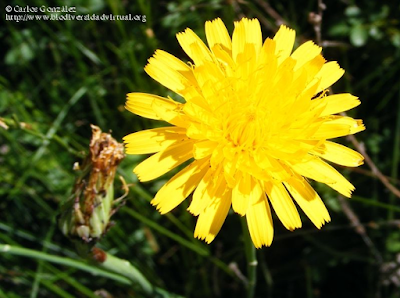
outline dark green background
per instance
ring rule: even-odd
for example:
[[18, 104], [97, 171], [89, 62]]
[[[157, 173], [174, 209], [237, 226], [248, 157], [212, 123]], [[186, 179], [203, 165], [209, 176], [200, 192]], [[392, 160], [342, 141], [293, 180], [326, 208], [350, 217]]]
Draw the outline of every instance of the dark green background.
[[[12, 1], [2, 3], [0, 79], [0, 119], [9, 126], [8, 131], [0, 127], [0, 242], [33, 249], [52, 255], [67, 256], [78, 259], [73, 246], [57, 229], [56, 218], [59, 206], [70, 194], [74, 181], [72, 166], [87, 150], [91, 132], [89, 124], [96, 124], [119, 140], [126, 134], [160, 124], [136, 116], [124, 110], [125, 94], [137, 91], [177, 97], [147, 76], [143, 70], [147, 60], [157, 48], [168, 51], [184, 61], [188, 59], [176, 41], [175, 34], [189, 26], [204, 40], [204, 22], [220, 16], [232, 33], [233, 21], [243, 16], [260, 18], [264, 37], [272, 37], [282, 21], [297, 31], [296, 46], [309, 39], [315, 39], [315, 33], [308, 19], [309, 12], [317, 11], [317, 0], [290, 1], [155, 1], [151, 0], [119, 1]], [[398, 255], [400, 251], [399, 200], [375, 178], [367, 165], [357, 169], [339, 169], [356, 187], [350, 206], [366, 229], [373, 246], [367, 246], [361, 236], [357, 234], [342, 209], [335, 192], [322, 185], [314, 184], [330, 211], [332, 222], [318, 231], [305, 216], [302, 229], [289, 233], [275, 217], [275, 236], [272, 246], [257, 251], [259, 261], [256, 297], [400, 297], [398, 289], [391, 279], [400, 279]], [[220, 233], [210, 246], [192, 238], [196, 218], [186, 212], [187, 202], [173, 211], [171, 216], [160, 216], [148, 201], [171, 174], [166, 175], [154, 182], [139, 184], [131, 169], [145, 156], [128, 156], [121, 165], [118, 174], [123, 175], [128, 183], [133, 183], [127, 204], [113, 218], [116, 224], [98, 244], [101, 248], [131, 262], [154, 284], [171, 292], [191, 297], [242, 297], [246, 291], [239, 277], [216, 266], [216, 259], [220, 260], [226, 270], [233, 264], [246, 276], [245, 258], [239, 215], [229, 215]], [[346, 71], [344, 77], [332, 87], [335, 92], [349, 92], [361, 98], [362, 104], [348, 114], [364, 120], [367, 130], [357, 135], [374, 162], [393, 184], [399, 187], [400, 107], [399, 79], [400, 75], [400, 5], [398, 1], [343, 0], [326, 2], [322, 25], [323, 52], [326, 60], [336, 60]], [[102, 289], [115, 297], [142, 297], [140, 292], [111, 280], [94, 276], [68, 267], [0, 253], [0, 296], [13, 297], [81, 297]], [[77, 14], [137, 14], [146, 16], [146, 22], [110, 21], [21, 22], [5, 21], [5, 5], [34, 6], [76, 6]], [[203, 251], [207, 256], [202, 255], [162, 233], [162, 227]], [[130, 210], [138, 212], [159, 228], [151, 228]], [[371, 247], [375, 247], [383, 262], [379, 262]], [[340, 141], [351, 147], [344, 137]], [[265, 2], [276, 12], [266, 9]]]

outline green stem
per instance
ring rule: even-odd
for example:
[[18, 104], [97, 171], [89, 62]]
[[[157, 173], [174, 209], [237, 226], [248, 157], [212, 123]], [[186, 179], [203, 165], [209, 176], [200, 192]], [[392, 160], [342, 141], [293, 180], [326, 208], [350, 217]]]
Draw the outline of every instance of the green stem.
[[160, 288], [153, 286], [140, 271], [136, 268], [128, 261], [114, 256], [99, 249], [95, 250], [105, 254], [104, 262], [99, 261], [97, 262], [98, 266], [109, 271], [117, 273], [131, 280], [134, 285], [138, 285], [141, 287], [141, 291], [148, 297], [182, 297], [175, 294], [170, 293]]
[[[395, 129], [394, 140], [392, 163], [391, 178], [396, 179], [397, 179], [398, 175], [398, 169], [400, 162], [400, 153], [398, 149], [400, 146], [400, 91], [398, 97], [397, 117]], [[393, 193], [391, 193], [389, 199], [390, 205], [396, 205], [395, 202], [396, 199]], [[390, 209], [388, 216], [388, 220], [393, 220], [394, 216], [394, 211]]]
[[126, 260], [118, 258], [108, 253], [106, 255], [106, 259], [103, 263], [99, 263], [100, 267], [118, 273], [137, 283], [141, 286], [145, 294], [149, 295], [153, 294], [153, 287], [147, 279], [143, 276], [141, 272], [134, 267], [131, 263]]
[[131, 280], [126, 277], [119, 274], [112, 273], [95, 267], [83, 262], [74, 260], [69, 258], [51, 255], [42, 252], [29, 249], [12, 245], [4, 244], [0, 244], [0, 254], [7, 254], [20, 256], [34, 259], [35, 260], [44, 260], [53, 263], [63, 265], [85, 271], [90, 273], [96, 276], [101, 276], [129, 285], [131, 284]]
[[131, 264], [127, 260], [120, 259], [107, 253], [104, 262], [97, 262], [97, 264], [100, 268], [95, 267], [90, 264], [64, 257], [50, 255], [46, 253], [12, 245], [4, 244], [0, 244], [0, 254], [8, 254], [31, 258], [37, 260], [42, 260], [53, 263], [67, 266], [73, 268], [79, 269], [90, 273], [96, 276], [102, 276], [129, 285], [135, 285], [139, 284], [141, 286], [142, 290], [147, 297], [182, 297], [166, 291], [160, 288], [154, 286]]
[[194, 251], [200, 255], [204, 256], [208, 256], [209, 252], [205, 249], [196, 244], [189, 241], [174, 233], [158, 224], [147, 217], [136, 211], [131, 208], [124, 208], [123, 211], [127, 213], [131, 216], [135, 218], [149, 226], [149, 227], [154, 229], [160, 233], [172, 239], [180, 244]]
[[242, 224], [242, 228], [243, 232], [245, 249], [247, 264], [247, 281], [248, 279], [247, 288], [247, 298], [253, 298], [255, 293], [257, 274], [257, 265], [258, 265], [256, 253], [256, 249], [252, 241], [248, 230], [247, 223], [244, 217], [241, 219]]

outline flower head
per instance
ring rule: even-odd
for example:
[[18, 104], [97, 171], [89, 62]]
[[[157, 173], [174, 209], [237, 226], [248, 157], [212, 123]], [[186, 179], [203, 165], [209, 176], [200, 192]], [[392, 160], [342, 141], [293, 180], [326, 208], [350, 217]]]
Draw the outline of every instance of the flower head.
[[363, 163], [363, 156], [349, 148], [327, 140], [356, 133], [365, 129], [361, 120], [335, 114], [348, 110], [360, 104], [358, 98], [346, 93], [327, 96], [327, 89], [343, 75], [344, 71], [336, 62], [326, 62], [321, 53], [321, 48], [310, 41], [303, 44], [292, 53], [295, 37], [295, 31], [282, 25], [273, 39], [267, 38], [263, 44], [259, 20], [245, 18], [237, 22], [231, 39], [221, 19], [206, 22], [205, 26], [208, 48], [192, 30], [188, 29], [177, 35], [178, 42], [193, 62], [185, 63], [166, 52], [158, 49], [144, 69], [151, 77], [186, 100], [183, 104], [170, 99], [149, 94], [137, 93], [128, 93], [126, 107], [129, 111], [146, 118], [166, 121], [173, 125], [133, 133], [124, 138], [127, 154], [142, 154], [155, 153], [133, 169], [141, 181], [148, 181], [159, 177], [188, 160], [192, 161], [188, 166], [179, 172], [160, 189], [151, 203], [163, 214], [175, 208], [193, 192], [192, 200], [188, 210], [198, 218], [194, 235], [210, 244], [219, 231], [231, 206], [236, 213], [246, 217], [251, 237], [255, 246], [270, 245], [273, 238], [273, 226], [271, 214], [271, 206], [284, 226], [290, 230], [301, 227], [301, 221], [294, 200], [318, 229], [330, 219], [327, 209], [307, 180], [311, 179], [324, 183], [349, 198], [355, 187], [325, 161], [355, 168]]

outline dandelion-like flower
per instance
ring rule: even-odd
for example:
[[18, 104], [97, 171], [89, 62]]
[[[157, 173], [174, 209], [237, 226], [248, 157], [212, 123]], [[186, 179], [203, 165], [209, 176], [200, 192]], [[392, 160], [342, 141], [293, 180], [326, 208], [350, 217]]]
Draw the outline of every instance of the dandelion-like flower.
[[344, 71], [336, 62], [326, 62], [321, 53], [321, 48], [310, 41], [304, 43], [292, 53], [295, 37], [295, 31], [282, 25], [273, 39], [267, 38], [263, 44], [259, 20], [244, 18], [237, 22], [231, 39], [225, 26], [220, 19], [206, 22], [205, 26], [208, 48], [190, 28], [177, 35], [178, 42], [193, 62], [185, 63], [165, 51], [157, 50], [144, 69], [151, 77], [185, 99], [185, 103], [180, 103], [171, 99], [143, 93], [128, 93], [126, 107], [129, 111], [146, 118], [166, 121], [173, 125], [133, 133], [124, 138], [127, 154], [154, 154], [139, 164], [134, 170], [140, 181], [147, 181], [157, 178], [185, 162], [191, 160], [190, 164], [170, 179], [158, 192], [151, 202], [163, 214], [175, 208], [193, 192], [192, 199], [188, 211], [199, 218], [193, 235], [210, 243], [218, 233], [231, 206], [235, 212], [246, 218], [252, 241], [256, 247], [269, 246], [273, 238], [272, 206], [278, 218], [287, 229], [292, 230], [301, 227], [301, 221], [294, 200], [318, 229], [331, 218], [320, 197], [310, 185], [308, 179], [324, 183], [348, 198], [355, 187], [330, 165], [326, 161], [355, 168], [363, 163], [363, 156], [354, 150], [327, 140], [359, 132], [365, 129], [361, 120], [335, 114], [351, 109], [361, 103], [356, 97], [346, 93], [327, 96], [327, 89], [343, 75]]

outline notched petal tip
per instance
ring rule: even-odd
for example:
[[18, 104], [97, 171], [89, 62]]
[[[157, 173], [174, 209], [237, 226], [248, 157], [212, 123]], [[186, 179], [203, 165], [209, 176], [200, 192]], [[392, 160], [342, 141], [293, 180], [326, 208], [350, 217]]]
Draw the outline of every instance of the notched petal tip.
[[256, 249], [261, 249], [265, 247], [270, 247], [272, 244], [273, 240], [271, 239], [272, 240], [268, 242], [264, 242], [254, 243], [254, 240], [253, 243]]
[[290, 231], [293, 232], [294, 230], [302, 228], [302, 223], [301, 221], [297, 223], [296, 226], [289, 226], [285, 227]]
[[194, 216], [198, 216], [200, 214], [198, 214], [193, 210], [191, 209], [190, 204], [189, 206], [186, 210], [191, 214]]
[[137, 177], [140, 182], [145, 182], [142, 178], [138, 171], [136, 171], [137, 165], [133, 170], [133, 172]]
[[205, 238], [206, 239], [204, 239], [207, 244], [209, 244], [215, 239], [216, 235], [212, 234], [208, 234]]
[[219, 17], [215, 18], [216, 19], [206, 21], [206, 24], [211, 24], [218, 23], [222, 22], [223, 24], [223, 22], [220, 17]]
[[316, 227], [316, 228], [320, 230], [324, 225], [328, 224], [331, 220], [330, 216], [329, 218], [325, 218], [324, 221], [322, 221], [319, 225], [315, 225]]
[[278, 64], [281, 64], [285, 59], [289, 57], [292, 51], [294, 45], [295, 37], [295, 30], [291, 29], [284, 25], [281, 25], [279, 29], [275, 35], [273, 39], [276, 43], [275, 55], [276, 55], [278, 60]]
[[197, 229], [195, 229], [194, 234], [194, 238], [198, 239], [202, 241], [204, 241], [206, 237], [206, 236], [200, 233], [199, 232]]
[[241, 217], [243, 217], [247, 214], [246, 213], [241, 211], [242, 210], [234, 210], [233, 208], [233, 211]]
[[156, 202], [154, 198], [153, 200], [150, 201], [150, 203], [154, 208], [155, 206], [155, 208], [160, 214], [164, 214], [159, 210], [161, 209], [160, 202]]
[[347, 189], [342, 187], [342, 186], [337, 183], [335, 184], [326, 184], [331, 187], [337, 191], [344, 196], [348, 198], [351, 198], [352, 195], [355, 189], [355, 188], [351, 183], [347, 181], [349, 185]]

